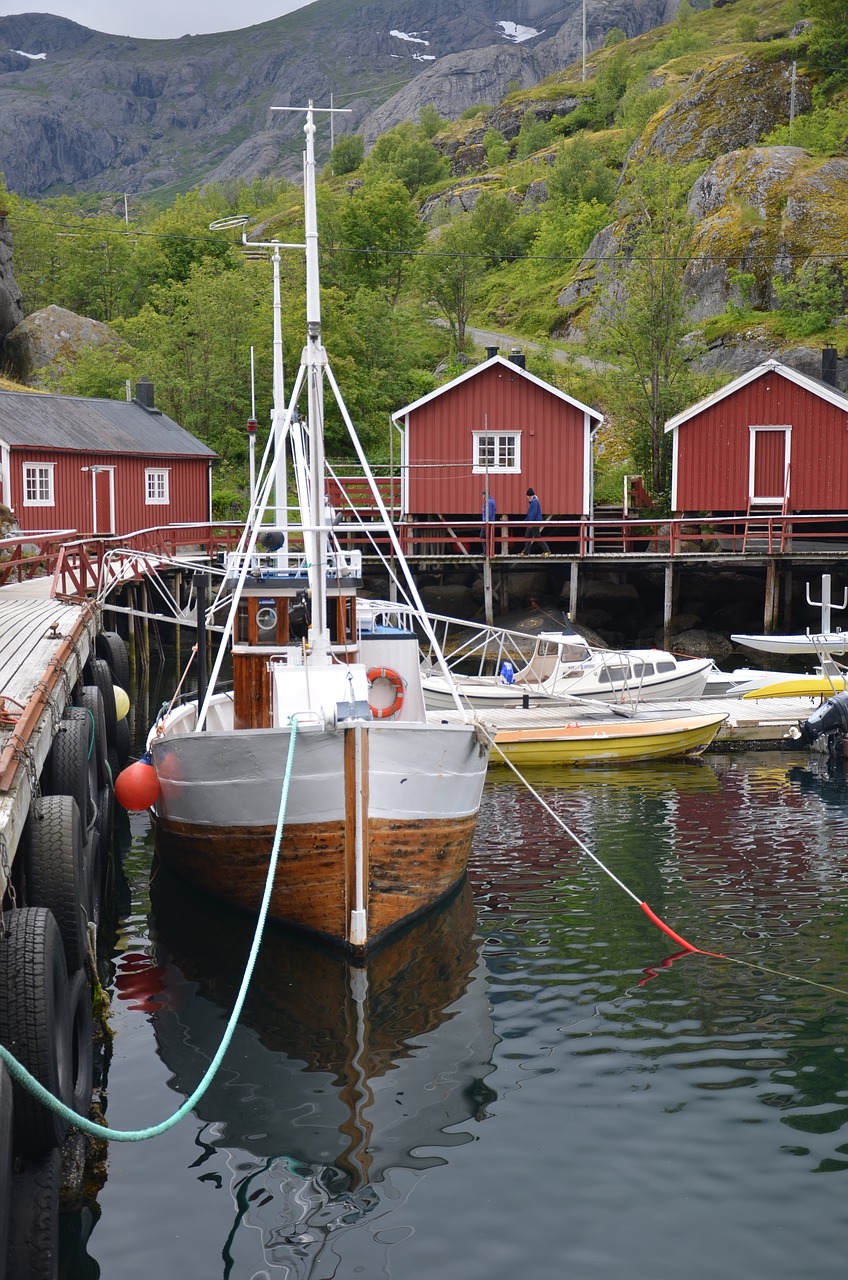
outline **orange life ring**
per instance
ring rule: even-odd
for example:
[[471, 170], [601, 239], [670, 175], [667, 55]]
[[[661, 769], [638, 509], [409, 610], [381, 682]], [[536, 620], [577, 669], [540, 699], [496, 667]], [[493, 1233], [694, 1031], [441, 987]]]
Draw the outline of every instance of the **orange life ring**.
[[391, 668], [374, 668], [368, 669], [366, 676], [370, 688], [376, 680], [384, 679], [394, 686], [395, 692], [394, 702], [385, 707], [376, 707], [369, 701], [369, 707], [374, 718], [379, 719], [387, 718], [399, 712], [403, 704], [404, 692], [404, 685], [402, 679], [398, 673]]

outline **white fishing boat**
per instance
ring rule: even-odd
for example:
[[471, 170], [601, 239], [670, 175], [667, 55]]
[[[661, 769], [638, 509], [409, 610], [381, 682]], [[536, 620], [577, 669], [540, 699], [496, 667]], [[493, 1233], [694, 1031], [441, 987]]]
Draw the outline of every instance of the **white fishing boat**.
[[[278, 406], [276, 376], [274, 426], [239, 550], [227, 559], [227, 590], [232, 592], [222, 641], [206, 687], [195, 700], [173, 705], [152, 728], [147, 747], [160, 785], [153, 817], [159, 856], [192, 885], [242, 908], [258, 910], [277, 825], [290, 748], [293, 754], [277, 873], [270, 905], [271, 918], [312, 931], [355, 953], [364, 953], [400, 925], [442, 900], [464, 876], [487, 768], [489, 741], [467, 719], [448, 724], [428, 723], [420, 674], [418, 640], [411, 626], [383, 627], [356, 616], [361, 555], [341, 551], [332, 531], [333, 515], [325, 501], [324, 388], [329, 385], [366, 476], [421, 632], [431, 635], [426, 613], [322, 346], [318, 266], [313, 107], [308, 105], [305, 128], [306, 343], [288, 406]], [[305, 436], [292, 436], [300, 520], [280, 521], [280, 460], [306, 392]], [[233, 691], [219, 687], [226, 655], [232, 658]], [[276, 527], [265, 519], [277, 484]], [[277, 549], [262, 552], [263, 538]]]

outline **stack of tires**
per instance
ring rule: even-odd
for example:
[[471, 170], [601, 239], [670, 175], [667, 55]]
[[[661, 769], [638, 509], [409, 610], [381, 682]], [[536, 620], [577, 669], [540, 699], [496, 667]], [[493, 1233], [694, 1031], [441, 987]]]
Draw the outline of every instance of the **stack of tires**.
[[[48, 1091], [80, 1115], [89, 1116], [93, 1085], [93, 1029], [89, 966], [94, 960], [104, 874], [111, 851], [114, 779], [129, 751], [129, 728], [124, 743], [116, 713], [115, 683], [130, 683], [126, 649], [117, 633], [103, 633], [57, 729], [41, 780], [41, 795], [31, 804], [22, 841], [22, 867], [17, 906], [0, 916], [0, 1040]], [[10, 1078], [0, 1063], [0, 1275], [6, 1257], [8, 1279], [58, 1276], [58, 1204], [61, 1170], [61, 1147], [69, 1124]]]

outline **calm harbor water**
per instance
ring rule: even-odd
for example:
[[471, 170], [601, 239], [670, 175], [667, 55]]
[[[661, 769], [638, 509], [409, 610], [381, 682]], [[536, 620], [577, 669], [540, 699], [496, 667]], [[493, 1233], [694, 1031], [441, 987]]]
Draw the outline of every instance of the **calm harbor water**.
[[[676, 953], [672, 944], [509, 774], [489, 778], [467, 886], [442, 912], [411, 930], [362, 970], [270, 929], [239, 1029], [216, 1080], [195, 1111], [167, 1135], [145, 1143], [111, 1145], [95, 1210], [66, 1220], [65, 1277], [267, 1280], [504, 1280], [596, 1276], [618, 1280], [843, 1277], [848, 1236], [848, 1079], [845, 1062], [847, 996], [808, 983], [848, 989], [848, 784], [806, 767], [806, 756], [751, 755], [641, 768], [532, 774], [533, 786], [609, 868], [684, 938], [747, 963]], [[152, 844], [146, 816], [125, 819], [112, 983], [114, 1046], [105, 1084], [107, 1122], [120, 1128], [145, 1127], [172, 1113], [196, 1086], [223, 1034], [250, 944], [251, 924], [212, 903], [195, 901], [159, 871], [150, 887]]]

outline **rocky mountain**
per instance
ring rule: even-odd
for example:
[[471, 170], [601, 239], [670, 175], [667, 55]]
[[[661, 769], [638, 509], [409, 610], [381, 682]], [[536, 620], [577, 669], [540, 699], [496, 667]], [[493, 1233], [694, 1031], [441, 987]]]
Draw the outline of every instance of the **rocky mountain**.
[[[416, 118], [422, 104], [432, 102], [450, 119], [478, 102], [497, 103], [513, 79], [528, 86], [580, 54], [581, 0], [466, 0], [318, 0], [304, 9], [247, 29], [168, 40], [143, 40], [99, 33], [60, 17], [36, 13], [0, 17], [0, 167], [9, 190], [30, 196], [87, 191], [172, 194], [205, 181], [299, 172], [302, 120], [292, 113], [271, 111], [271, 107], [319, 103], [348, 108], [351, 114], [335, 118], [335, 135], [361, 128], [369, 140], [401, 119]], [[613, 25], [635, 36], [674, 14], [679, 0], [591, 0], [587, 8], [587, 45], [596, 48]], [[329, 147], [329, 126], [318, 140], [319, 155]]]

